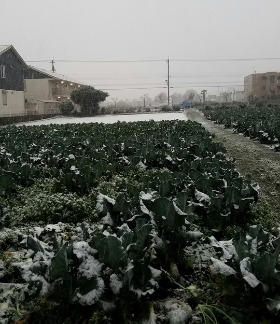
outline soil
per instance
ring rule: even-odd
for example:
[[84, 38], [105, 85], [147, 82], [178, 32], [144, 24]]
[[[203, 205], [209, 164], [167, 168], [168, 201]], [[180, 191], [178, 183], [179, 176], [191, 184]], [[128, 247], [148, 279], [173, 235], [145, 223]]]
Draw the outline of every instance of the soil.
[[221, 142], [227, 150], [228, 154], [236, 160], [236, 168], [243, 176], [250, 175], [252, 180], [260, 185], [260, 198], [268, 204], [271, 208], [271, 212], [277, 216], [277, 223], [280, 223], [280, 153], [274, 151], [267, 146], [259, 143], [260, 142], [245, 137], [241, 134], [237, 134], [233, 132], [233, 129], [225, 129], [223, 125], [219, 125], [205, 118], [202, 112], [192, 108], [186, 110], [186, 115], [189, 120], [195, 121], [201, 123], [204, 128], [215, 135], [215, 140]]

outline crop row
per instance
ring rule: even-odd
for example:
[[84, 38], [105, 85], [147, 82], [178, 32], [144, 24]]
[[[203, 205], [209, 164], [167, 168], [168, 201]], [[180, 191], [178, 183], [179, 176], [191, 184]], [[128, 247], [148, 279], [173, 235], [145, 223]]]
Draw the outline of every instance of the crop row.
[[227, 128], [233, 128], [236, 132], [241, 133], [253, 139], [258, 139], [261, 143], [270, 144], [278, 151], [279, 150], [280, 132], [280, 106], [251, 106], [239, 105], [231, 106], [222, 105], [220, 106], [208, 106], [204, 111], [205, 116], [216, 123], [222, 124]]
[[[16, 220], [17, 208], [24, 198], [34, 205], [39, 204], [43, 207], [46, 198], [56, 206], [55, 197], [67, 205], [67, 196], [79, 204], [79, 197], [88, 197], [89, 203], [94, 203], [98, 192], [113, 195], [114, 199], [120, 192], [133, 205], [138, 203], [139, 193], [146, 190], [157, 193], [158, 197], [175, 198], [178, 192], [186, 192], [194, 210], [201, 209], [201, 201], [207, 202], [203, 208], [206, 216], [200, 220], [210, 226], [222, 221], [241, 222], [240, 215], [242, 211], [242, 222], [246, 221], [246, 214], [249, 210], [249, 205], [257, 196], [256, 191], [249, 180], [242, 178], [236, 170], [232, 161], [225, 156], [223, 146], [212, 141], [212, 136], [196, 123], [182, 121], [157, 123], [152, 121], [139, 123], [123, 124], [119, 123], [111, 125], [95, 124], [28, 127], [12, 127], [0, 131], [1, 150], [0, 163], [0, 195], [6, 199], [13, 197], [16, 203], [9, 209], [11, 217]], [[75, 209], [75, 219], [63, 218], [63, 213], [50, 213], [37, 219], [33, 208], [23, 221], [33, 220], [50, 222], [65, 221], [80, 221]], [[19, 202], [15, 199], [20, 189]], [[43, 184], [38, 186], [43, 180]]]
[[[0, 158], [2, 215], [0, 226], [0, 302], [4, 305], [0, 310], [0, 317], [3, 323], [24, 318], [25, 313], [29, 314], [31, 323], [48, 322], [60, 322], [56, 310], [68, 306], [68, 311], [78, 305], [80, 314], [91, 313], [95, 323], [139, 323], [143, 321], [162, 323], [199, 323], [208, 317], [224, 322], [229, 316], [239, 321], [258, 318], [278, 319], [279, 262], [280, 240], [265, 232], [260, 225], [248, 227], [253, 221], [250, 207], [258, 197], [257, 186], [237, 172], [233, 161], [226, 156], [224, 148], [200, 125], [194, 122], [176, 121], [155, 122], [150, 121], [137, 123], [93, 124], [29, 127], [11, 127], [0, 130], [1, 153]], [[232, 235], [235, 225], [240, 228]]]

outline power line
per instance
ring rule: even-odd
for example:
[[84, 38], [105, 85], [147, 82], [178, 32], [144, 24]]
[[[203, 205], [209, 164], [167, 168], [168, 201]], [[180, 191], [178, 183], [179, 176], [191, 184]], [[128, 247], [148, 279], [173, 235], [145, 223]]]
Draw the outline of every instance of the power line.
[[[216, 88], [233, 87], [244, 87], [244, 85], [238, 84], [227, 84], [226, 86], [224, 85], [219, 84], [217, 85], [191, 85], [187, 87], [190, 88]], [[183, 86], [175, 86], [172, 88], [178, 88], [176, 89], [183, 88], [187, 88]]]
[[[238, 81], [223, 81], [219, 82], [215, 81], [216, 82], [202, 82], [204, 83], [198, 82], [182, 82], [172, 83], [172, 85], [197, 85], [204, 84], [202, 85], [221, 84], [231, 84], [235, 82], [238, 83]], [[150, 83], [144, 82], [146, 83], [126, 83], [108, 84], [95, 84], [95, 86], [136, 86], [147, 85], [156, 86], [160, 86], [160, 84], [156, 83]], [[242, 85], [244, 85], [243, 82]]]
[[[89, 76], [93, 76], [91, 75], [98, 76], [131, 76], [135, 77], [136, 76], [140, 76], [140, 77], [149, 75], [156, 76], [166, 76], [166, 73], [71, 73], [67, 75]], [[222, 76], [220, 77], [229, 76], [242, 76], [248, 72], [241, 72], [238, 74], [227, 74], [229, 73], [215, 74], [211, 73], [205, 74], [191, 74], [187, 72], [181, 73], [172, 72], [172, 77], [173, 77], [175, 76], [173, 75], [185, 77], [183, 76], [192, 77], [205, 77]]]
[[[138, 63], [157, 62], [162, 62], [166, 61], [162, 59], [156, 59], [152, 60], [148, 59], [144, 60], [72, 60], [60, 59], [56, 59], [56, 62], [67, 63]], [[31, 61], [26, 61], [27, 63], [42, 62], [49, 62], [49, 60], [29, 60]]]
[[[165, 89], [168, 87], [136, 87], [130, 88], [130, 87], [128, 88], [99, 88], [99, 90], [109, 91], [114, 90], [141, 90], [158, 89]], [[175, 89], [190, 88], [223, 88], [224, 86], [220, 84], [216, 85], [204, 85], [178, 86], [169, 87]], [[243, 87], [243, 85], [233, 84], [230, 84], [225, 87]], [[97, 87], [99, 86], [94, 86]]]
[[256, 61], [275, 60], [280, 60], [280, 58], [278, 57], [270, 58], [230, 58], [212, 59], [174, 59], [171, 61], [176, 62], [223, 62], [240, 61]]
[[[169, 59], [170, 61], [175, 62], [221, 62], [242, 61], [255, 61], [276, 60], [280, 60], [280, 57], [263, 57], [259, 58], [228, 58], [206, 59]], [[138, 59], [130, 60], [78, 60], [60, 59], [56, 59], [56, 62], [67, 63], [136, 63], [157, 62], [166, 62], [166, 60], [164, 59], [142, 59], [136, 60]], [[27, 60], [26, 62], [28, 63], [41, 62], [48, 62], [51, 60]]]
[[100, 88], [99, 90], [107, 91], [118, 90], [142, 90], [157, 89], [164, 89], [167, 87], [134, 87], [136, 88], [132, 87], [134, 88]]

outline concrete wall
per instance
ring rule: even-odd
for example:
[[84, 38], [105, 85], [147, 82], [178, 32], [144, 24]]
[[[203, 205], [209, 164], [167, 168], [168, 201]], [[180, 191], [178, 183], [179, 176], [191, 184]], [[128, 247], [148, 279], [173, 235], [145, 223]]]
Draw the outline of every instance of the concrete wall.
[[244, 78], [244, 92], [245, 100], [247, 100], [250, 95], [253, 94], [253, 82], [255, 78], [255, 75], [249, 75]]
[[51, 97], [49, 85], [49, 79], [25, 79], [25, 97], [28, 101], [41, 99], [39, 100], [46, 100], [51, 99]]
[[[13, 117], [8, 116], [4, 117], [0, 117], [0, 126], [7, 125], [24, 122], [29, 121], [38, 120], [46, 118], [46, 116], [44, 115], [28, 115], [24, 116], [11, 116]], [[49, 118], [57, 115], [48, 115], [48, 119]]]
[[258, 98], [269, 97], [269, 96], [278, 95], [280, 94], [280, 73], [278, 72], [267, 72], [265, 73], [258, 73], [250, 75], [245, 77], [244, 80], [245, 99], [249, 99], [248, 98], [249, 95], [253, 95]]
[[37, 101], [37, 105], [36, 108], [37, 114], [42, 115], [56, 115], [60, 113], [59, 106], [59, 102], [47, 102]]
[[[0, 89], [0, 117], [11, 116], [21, 116], [25, 115], [25, 104], [24, 93], [23, 91], [5, 90]], [[7, 96], [7, 105], [3, 105], [3, 101], [5, 101], [4, 96]]]

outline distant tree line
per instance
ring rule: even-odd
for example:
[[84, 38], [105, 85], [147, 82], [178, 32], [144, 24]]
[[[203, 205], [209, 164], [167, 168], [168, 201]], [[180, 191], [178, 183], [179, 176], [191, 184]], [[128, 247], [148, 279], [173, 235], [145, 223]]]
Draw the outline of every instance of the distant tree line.
[[[116, 98], [111, 98], [112, 103], [105, 103], [104, 102], [109, 95], [108, 93], [100, 90], [98, 90], [91, 86], [84, 86], [80, 88], [73, 90], [70, 96], [71, 100], [60, 103], [60, 110], [63, 115], [71, 115], [90, 116], [107, 113], [118, 113], [123, 112], [127, 113], [138, 112], [149, 112], [154, 107], [160, 107], [163, 111], [174, 110], [180, 110], [180, 104], [185, 100], [190, 100], [193, 102], [200, 102], [202, 97], [194, 90], [188, 90], [183, 94], [174, 92], [169, 99], [169, 106], [167, 105], [168, 101], [167, 93], [161, 92], [154, 97], [153, 99], [147, 95], [145, 95], [140, 98], [132, 100], [119, 100]], [[105, 104], [101, 106], [101, 103]]]

